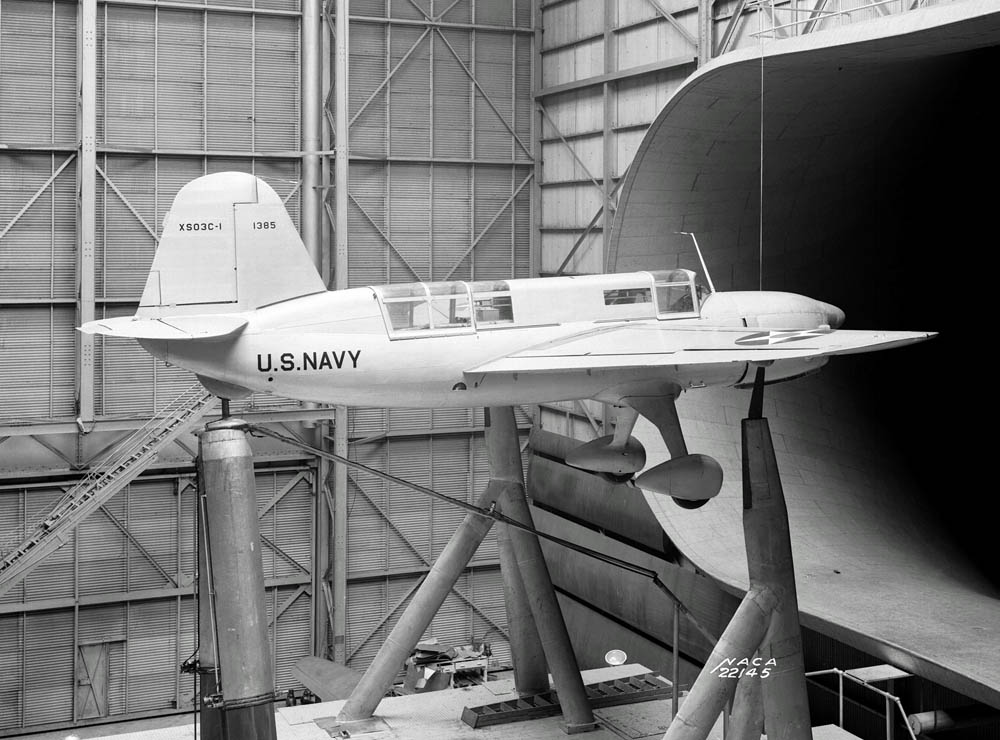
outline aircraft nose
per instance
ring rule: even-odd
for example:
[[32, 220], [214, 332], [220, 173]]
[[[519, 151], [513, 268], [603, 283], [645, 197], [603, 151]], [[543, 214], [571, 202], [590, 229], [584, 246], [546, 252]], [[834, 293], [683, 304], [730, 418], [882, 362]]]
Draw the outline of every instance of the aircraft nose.
[[846, 316], [843, 310], [830, 304], [823, 303], [823, 308], [826, 318], [826, 323], [833, 329], [837, 329], [844, 324]]

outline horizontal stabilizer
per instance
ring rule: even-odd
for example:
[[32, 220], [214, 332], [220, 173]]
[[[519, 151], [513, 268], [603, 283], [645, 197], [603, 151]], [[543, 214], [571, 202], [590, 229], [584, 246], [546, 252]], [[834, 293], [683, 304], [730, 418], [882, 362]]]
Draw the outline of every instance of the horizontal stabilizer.
[[757, 362], [862, 353], [920, 342], [936, 335], [932, 332], [879, 331], [818, 329], [814, 330], [755, 330], [742, 327], [712, 327], [674, 326], [660, 323], [619, 325], [592, 330], [520, 351], [467, 370], [468, 375], [508, 373], [551, 373], [600, 369], [608, 370], [644, 367]]
[[124, 317], [98, 320], [87, 323], [79, 329], [84, 333], [118, 337], [158, 340], [207, 340], [224, 338], [237, 332], [248, 323], [245, 317], [230, 315], [191, 315], [162, 318], [148, 318]]

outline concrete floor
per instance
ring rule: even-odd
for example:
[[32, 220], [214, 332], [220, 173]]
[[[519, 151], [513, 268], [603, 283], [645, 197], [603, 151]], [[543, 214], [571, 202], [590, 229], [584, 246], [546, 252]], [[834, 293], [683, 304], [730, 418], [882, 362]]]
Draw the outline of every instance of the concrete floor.
[[[367, 740], [554, 740], [566, 738], [561, 716], [475, 729], [460, 721], [463, 708], [516, 698], [512, 679], [501, 679], [487, 685], [383, 699], [373, 720], [356, 724], [349, 737]], [[594, 710], [600, 727], [581, 736], [590, 740], [660, 740], [667, 728], [671, 715], [671, 701], [667, 699]], [[32, 740], [173, 740], [195, 740], [200, 735], [191, 715], [187, 715], [32, 735]], [[334, 720], [344, 701], [276, 709], [276, 727], [279, 740], [325, 740], [341, 736]], [[584, 682], [590, 683], [646, 673], [648, 669], [636, 663], [622, 666], [583, 671]], [[834, 726], [814, 728], [814, 740], [857, 740], [854, 736]], [[708, 740], [723, 740], [721, 718], [709, 733]]]

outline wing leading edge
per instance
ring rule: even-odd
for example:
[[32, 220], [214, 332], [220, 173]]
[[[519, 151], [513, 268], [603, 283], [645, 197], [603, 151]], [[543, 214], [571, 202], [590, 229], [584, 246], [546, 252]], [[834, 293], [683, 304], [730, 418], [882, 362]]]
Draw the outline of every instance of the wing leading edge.
[[721, 328], [669, 327], [633, 324], [620, 325], [592, 330], [516, 352], [469, 369], [467, 374], [528, 373], [548, 373], [593, 369], [624, 369], [640, 367], [756, 362], [863, 353], [916, 343], [936, 336], [935, 332], [840, 330], [756, 330], [745, 328]]

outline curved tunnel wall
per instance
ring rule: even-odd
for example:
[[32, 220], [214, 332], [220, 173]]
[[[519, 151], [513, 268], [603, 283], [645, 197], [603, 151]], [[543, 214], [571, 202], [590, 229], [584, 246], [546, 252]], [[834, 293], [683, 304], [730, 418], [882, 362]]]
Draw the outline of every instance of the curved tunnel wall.
[[[717, 288], [791, 290], [834, 303], [847, 311], [847, 328], [927, 329], [941, 332], [932, 343], [873, 355], [838, 358], [817, 376], [769, 388], [767, 407], [789, 505], [804, 622], [855, 646], [1000, 707], [1000, 615], [993, 525], [987, 513], [989, 442], [973, 425], [988, 422], [991, 280], [982, 267], [996, 240], [997, 121], [990, 112], [1000, 65], [1000, 15], [994, 3], [961, 2], [732, 53], [699, 70], [664, 107], [633, 160], [616, 215], [608, 266], [615, 271], [698, 265], [683, 231], [696, 231]], [[668, 535], [695, 564], [734, 589], [747, 581], [740, 518], [739, 425], [749, 394], [729, 389], [687, 393], [677, 404], [690, 448], [720, 458], [728, 477], [723, 492], [712, 504], [690, 513], [648, 496]], [[761, 141], [763, 145], [763, 240], [759, 220]], [[764, 97], [763, 138], [760, 133], [761, 54]], [[639, 428], [646, 442], [657, 437], [655, 430]]]

